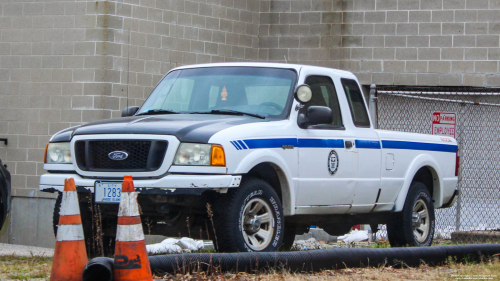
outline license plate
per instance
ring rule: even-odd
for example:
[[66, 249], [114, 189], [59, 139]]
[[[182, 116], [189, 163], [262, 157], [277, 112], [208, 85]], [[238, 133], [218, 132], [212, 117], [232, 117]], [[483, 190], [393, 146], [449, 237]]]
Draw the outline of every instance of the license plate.
[[122, 182], [102, 182], [96, 181], [95, 184], [95, 191], [94, 189], [95, 201], [97, 203], [119, 203], [120, 201], [121, 192], [122, 188]]

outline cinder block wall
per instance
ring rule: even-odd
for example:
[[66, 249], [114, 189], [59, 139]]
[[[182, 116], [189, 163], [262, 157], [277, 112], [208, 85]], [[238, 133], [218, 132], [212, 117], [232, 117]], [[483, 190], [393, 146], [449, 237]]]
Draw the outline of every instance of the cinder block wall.
[[496, 0], [365, 0], [295, 1], [261, 1], [260, 50], [260, 59], [283, 61], [284, 55], [293, 62], [331, 66], [349, 70], [355, 73], [363, 84], [432, 85], [457, 86], [500, 86], [500, 79], [497, 74], [500, 55], [499, 43], [500, 25], [500, 1]]

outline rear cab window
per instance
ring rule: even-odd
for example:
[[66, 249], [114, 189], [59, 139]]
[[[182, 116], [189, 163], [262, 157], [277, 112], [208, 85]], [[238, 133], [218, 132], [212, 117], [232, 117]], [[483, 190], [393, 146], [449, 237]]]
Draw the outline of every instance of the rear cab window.
[[363, 99], [362, 93], [356, 81], [351, 79], [342, 78], [341, 81], [349, 106], [354, 124], [357, 127], [370, 128], [370, 122], [366, 108]]

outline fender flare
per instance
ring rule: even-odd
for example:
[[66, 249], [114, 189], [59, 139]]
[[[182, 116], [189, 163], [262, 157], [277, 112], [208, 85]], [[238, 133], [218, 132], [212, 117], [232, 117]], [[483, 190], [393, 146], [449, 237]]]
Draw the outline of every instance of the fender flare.
[[283, 207], [284, 215], [289, 216], [295, 214], [295, 196], [293, 178], [292, 174], [285, 160], [277, 153], [269, 149], [260, 149], [253, 151], [240, 161], [234, 173], [243, 175], [247, 173], [258, 164], [267, 163], [274, 167], [279, 177], [283, 202], [281, 202]]
[[401, 189], [400, 190], [394, 205], [394, 211], [398, 212], [402, 211], [409, 189], [414, 177], [419, 170], [423, 167], [427, 167], [431, 170], [434, 180], [433, 194], [431, 194], [434, 202], [434, 207], [437, 208], [442, 205], [442, 180], [440, 176], [441, 172], [437, 161], [431, 156], [427, 154], [421, 154], [414, 159], [410, 165], [405, 175], [405, 179]]

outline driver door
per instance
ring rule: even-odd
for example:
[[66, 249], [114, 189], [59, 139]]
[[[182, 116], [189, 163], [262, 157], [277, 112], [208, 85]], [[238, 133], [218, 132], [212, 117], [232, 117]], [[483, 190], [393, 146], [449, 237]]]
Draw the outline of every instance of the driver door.
[[298, 112], [305, 115], [309, 106], [328, 106], [332, 111], [334, 121], [330, 124], [313, 125], [298, 129], [299, 161], [299, 189], [296, 206], [298, 214], [311, 212], [318, 213], [347, 213], [353, 201], [354, 193], [357, 182], [356, 176], [357, 160], [357, 155], [354, 143], [355, 139], [353, 133], [345, 129], [334, 80], [330, 76], [310, 75], [305, 78], [305, 84], [309, 85], [312, 91], [312, 99]]

